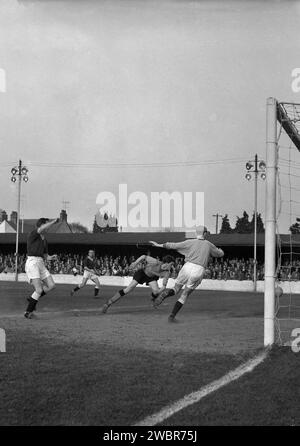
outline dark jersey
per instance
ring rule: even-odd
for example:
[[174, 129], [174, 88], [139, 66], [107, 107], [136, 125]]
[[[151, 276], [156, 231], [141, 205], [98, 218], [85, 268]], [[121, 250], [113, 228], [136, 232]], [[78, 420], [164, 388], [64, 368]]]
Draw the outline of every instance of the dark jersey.
[[27, 240], [27, 255], [29, 256], [42, 257], [43, 259], [43, 255], [48, 253], [48, 248], [47, 241], [41, 237], [36, 228], [29, 233]]
[[146, 256], [146, 258], [144, 262], [143, 263], [143, 268], [146, 275], [150, 277], [157, 276], [161, 276], [165, 277], [167, 274], [167, 272], [170, 276], [170, 269], [168, 270], [162, 270], [161, 268], [163, 264], [163, 262], [156, 259], [150, 256]]
[[95, 270], [96, 266], [96, 262], [95, 259], [91, 259], [91, 258], [87, 256], [84, 260], [83, 264], [84, 268], [87, 268], [91, 270]]

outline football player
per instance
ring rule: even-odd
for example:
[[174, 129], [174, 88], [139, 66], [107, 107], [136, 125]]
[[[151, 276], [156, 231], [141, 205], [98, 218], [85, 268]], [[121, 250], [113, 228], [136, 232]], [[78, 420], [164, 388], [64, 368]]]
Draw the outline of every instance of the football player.
[[[102, 308], [102, 312], [106, 313], [109, 307], [116, 302], [122, 297], [128, 294], [135, 289], [138, 284], [146, 284], [152, 289], [152, 301], [154, 302], [161, 292], [165, 290], [167, 285], [168, 280], [173, 270], [175, 260], [172, 256], [168, 255], [164, 257], [161, 261], [150, 256], [146, 255], [142, 255], [134, 262], [130, 266], [130, 270], [135, 270], [139, 265], [140, 267], [134, 274], [131, 283], [124, 289], [119, 290], [115, 295], [110, 298]], [[158, 281], [161, 276], [163, 279], [162, 288], [159, 288]]]
[[99, 273], [99, 272], [96, 267], [95, 251], [93, 250], [89, 250], [87, 256], [84, 260], [83, 267], [84, 265], [84, 272], [82, 280], [82, 282], [74, 288], [72, 290], [70, 294], [73, 296], [75, 292], [79, 291], [81, 289], [87, 284], [88, 280], [92, 280], [95, 284], [94, 293], [94, 297], [97, 297], [99, 292], [100, 286], [100, 282], [98, 277]]
[[51, 226], [59, 221], [59, 219], [51, 220], [44, 218], [40, 218], [36, 223], [36, 228], [29, 233], [27, 240], [27, 258], [25, 266], [25, 271], [27, 275], [29, 283], [31, 283], [34, 288], [34, 292], [28, 300], [28, 305], [24, 314], [26, 318], [30, 319], [35, 311], [37, 303], [40, 297], [43, 296], [55, 288], [55, 283], [50, 273], [47, 269], [44, 263], [44, 257], [48, 260], [53, 260], [57, 258], [56, 254], [51, 256], [48, 253], [48, 246], [44, 234]]
[[153, 246], [161, 248], [176, 250], [185, 257], [185, 262], [176, 279], [174, 289], [167, 289], [162, 292], [155, 303], [156, 307], [160, 305], [166, 297], [178, 294], [184, 286], [184, 288], [180, 297], [175, 304], [169, 318], [169, 322], [175, 322], [175, 317], [176, 315], [185, 303], [188, 297], [197, 287], [201, 282], [205, 273], [205, 270], [211, 257], [223, 257], [224, 253], [223, 250], [218, 248], [206, 239], [207, 229], [205, 226], [199, 226], [196, 230], [196, 238], [177, 243], [169, 243], [159, 244], [155, 242], [150, 242]]

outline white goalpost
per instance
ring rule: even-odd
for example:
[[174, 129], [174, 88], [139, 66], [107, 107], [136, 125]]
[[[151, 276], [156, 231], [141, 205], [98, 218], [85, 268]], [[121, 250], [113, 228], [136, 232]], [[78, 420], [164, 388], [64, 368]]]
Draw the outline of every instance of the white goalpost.
[[274, 344], [275, 332], [275, 273], [276, 239], [276, 191], [277, 159], [277, 101], [273, 98], [268, 98], [267, 103], [267, 121], [266, 144], [266, 193], [265, 216], [265, 280], [264, 303], [264, 345], [267, 346]]
[[[296, 162], [291, 155], [292, 150], [296, 152], [300, 151], [300, 104], [278, 102], [275, 98], [267, 98], [266, 119], [266, 184], [265, 219], [265, 279], [264, 302], [264, 346], [272, 346], [276, 341], [275, 331], [278, 324], [278, 320], [287, 321], [296, 320], [300, 321], [300, 311], [298, 316], [297, 312], [300, 308], [299, 303], [292, 299], [292, 288], [290, 284], [290, 296], [283, 304], [279, 301], [280, 297], [275, 293], [276, 285], [283, 278], [281, 258], [284, 254], [289, 256], [287, 261], [283, 262], [288, 272], [287, 276], [291, 285], [292, 275], [292, 268], [297, 269], [300, 264], [300, 251], [296, 253], [293, 245], [294, 241], [292, 235], [288, 235], [288, 252], [282, 252], [281, 247], [280, 235], [278, 231], [278, 219], [281, 214], [289, 214], [290, 224], [297, 214], [293, 212], [300, 212], [300, 203], [291, 195], [295, 191], [300, 191], [300, 181], [298, 189], [292, 181], [297, 181], [300, 176], [293, 169], [300, 169]], [[283, 132], [289, 144], [289, 148], [279, 144]], [[282, 188], [286, 189], [289, 195], [287, 200], [282, 199]], [[280, 175], [286, 175], [287, 180], [285, 184], [281, 183]], [[279, 155], [280, 151], [284, 152], [284, 150], [288, 150], [288, 159], [284, 156]], [[288, 212], [283, 212], [282, 207], [286, 201], [288, 208]], [[284, 310], [284, 314], [280, 320], [279, 310]], [[279, 244], [279, 254], [275, 251]], [[299, 254], [299, 259], [294, 259]], [[281, 336], [279, 332], [279, 340]], [[279, 197], [280, 201], [278, 206]]]

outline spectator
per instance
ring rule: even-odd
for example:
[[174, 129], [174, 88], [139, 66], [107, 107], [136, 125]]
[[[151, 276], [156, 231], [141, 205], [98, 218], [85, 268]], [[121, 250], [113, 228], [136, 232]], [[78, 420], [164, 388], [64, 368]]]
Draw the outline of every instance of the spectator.
[[[216, 259], [208, 265], [205, 275], [205, 279], [222, 280], [238, 280], [240, 281], [253, 279], [253, 271], [254, 259], [223, 258], [221, 259]], [[103, 255], [96, 257], [97, 266], [102, 275], [111, 276], [129, 276], [129, 265], [136, 260], [134, 256], [119, 256]], [[64, 253], [58, 255], [57, 259], [49, 262], [45, 262], [51, 274], [73, 274], [74, 268], [80, 276], [83, 274], [83, 255], [79, 254], [68, 254]], [[287, 280], [300, 281], [300, 260], [295, 260], [291, 262], [287, 261], [282, 265], [278, 267], [278, 278], [282, 281]], [[15, 254], [0, 254], [0, 272], [9, 273], [13, 273], [15, 266]], [[175, 268], [172, 277], [176, 278], [183, 264], [183, 258], [178, 256], [175, 260]], [[19, 258], [18, 268], [19, 272], [25, 272], [26, 255], [20, 255]], [[264, 265], [258, 262], [257, 267], [257, 280], [264, 280]]]

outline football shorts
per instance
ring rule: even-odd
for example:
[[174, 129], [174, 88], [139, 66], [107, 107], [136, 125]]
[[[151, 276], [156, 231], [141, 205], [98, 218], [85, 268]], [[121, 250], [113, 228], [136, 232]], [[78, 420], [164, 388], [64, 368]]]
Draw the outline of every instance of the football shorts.
[[199, 265], [189, 262], [188, 262], [184, 264], [179, 273], [176, 280], [176, 283], [183, 286], [184, 285], [188, 288], [192, 289], [196, 289], [198, 285], [200, 285], [205, 273], [205, 269], [203, 266]]
[[94, 281], [98, 279], [98, 276], [94, 273], [90, 272], [86, 270], [84, 270], [83, 278]]
[[137, 281], [139, 284], [143, 284], [145, 283], [147, 285], [151, 282], [160, 280], [158, 276], [149, 277], [142, 269], [137, 271], [136, 271], [133, 276], [133, 279]]
[[25, 271], [29, 282], [30, 284], [31, 280], [36, 279], [44, 280], [51, 275], [50, 273], [45, 266], [43, 258], [39, 257], [29, 256], [26, 261], [25, 267]]

